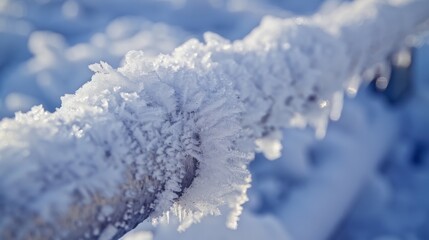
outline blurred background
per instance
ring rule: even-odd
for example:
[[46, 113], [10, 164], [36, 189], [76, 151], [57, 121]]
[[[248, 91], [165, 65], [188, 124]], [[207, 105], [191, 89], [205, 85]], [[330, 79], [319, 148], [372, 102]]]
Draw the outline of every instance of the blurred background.
[[[279, 159], [269, 160], [259, 153], [250, 166], [253, 178], [249, 199], [236, 231], [226, 229], [224, 217], [208, 217], [181, 234], [176, 231], [177, 224], [173, 218], [170, 224], [155, 227], [148, 223], [143, 223], [123, 238], [127, 240], [134, 239], [290, 239], [291, 231], [316, 231], [328, 219], [336, 225], [325, 239], [340, 240], [429, 240], [429, 37], [423, 35], [418, 38], [416, 47], [398, 51], [372, 82], [366, 82], [355, 97], [346, 99], [340, 121], [330, 122], [325, 139], [315, 139], [313, 129], [293, 129], [284, 131], [282, 155]], [[0, 118], [11, 117], [18, 111], [28, 111], [32, 106], [41, 104], [48, 110], [53, 111], [60, 106], [60, 97], [67, 93], [72, 93], [91, 78], [92, 74], [87, 65], [104, 60], [118, 68], [124, 55], [130, 50], [143, 50], [149, 59], [161, 53], [168, 53], [188, 39], [193, 38], [202, 39], [203, 32], [212, 31], [232, 40], [241, 39], [258, 24], [263, 16], [292, 17], [298, 15], [310, 15], [317, 11], [335, 11], [335, 7], [345, 1], [335, 0], [164, 0], [0, 0]], [[359, 164], [366, 161], [377, 162], [376, 171], [367, 173], [368, 179], [352, 197], [351, 204], [343, 207], [332, 196], [347, 194], [350, 176], [358, 172]], [[316, 212], [302, 206], [315, 206]]]

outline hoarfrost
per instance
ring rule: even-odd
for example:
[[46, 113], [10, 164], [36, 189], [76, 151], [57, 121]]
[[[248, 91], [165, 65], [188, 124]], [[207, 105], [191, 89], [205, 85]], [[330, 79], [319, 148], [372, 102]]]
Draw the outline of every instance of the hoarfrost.
[[[97, 219], [99, 206], [122, 206], [104, 221], [104, 229], [88, 226], [112, 238], [118, 237], [152, 213], [156, 221], [168, 220], [170, 211], [181, 218], [181, 231], [207, 214], [220, 214], [219, 207], [226, 205], [231, 209], [227, 226], [236, 228], [242, 205], [247, 200], [246, 191], [250, 186], [250, 176], [247, 166], [254, 154], [255, 141], [287, 127], [313, 126], [318, 136], [324, 136], [329, 116], [337, 119], [342, 100], [339, 94], [347, 89], [355, 93], [360, 83], [360, 76], [365, 69], [381, 61], [411, 33], [414, 26], [427, 18], [429, 4], [425, 1], [412, 1], [398, 8], [385, 1], [358, 1], [334, 13], [312, 18], [282, 19], [268, 17], [244, 39], [232, 42], [212, 33], [204, 34], [205, 44], [193, 38], [169, 54], [147, 59], [143, 52], [135, 51], [128, 53], [122, 66], [116, 70], [105, 62], [90, 67], [95, 73], [90, 81], [73, 94], [62, 97], [62, 106], [53, 113], [46, 112], [42, 107], [35, 107], [29, 112], [0, 122], [0, 139], [0, 178], [1, 206], [0, 228], [6, 238], [17, 234], [22, 238], [34, 231], [28, 217], [44, 227], [37, 233], [46, 238], [60, 228], [65, 228], [67, 237], [77, 237], [75, 222], [78, 218]], [[365, 35], [378, 34], [377, 42], [372, 38], [362, 38], [357, 43], [355, 39], [364, 29]], [[401, 26], [390, 26], [389, 19], [393, 16], [402, 18]], [[129, 210], [139, 213], [138, 217], [128, 218]], [[381, 10], [376, 14], [367, 14], [368, 10]], [[21, 231], [13, 231], [18, 222]]]

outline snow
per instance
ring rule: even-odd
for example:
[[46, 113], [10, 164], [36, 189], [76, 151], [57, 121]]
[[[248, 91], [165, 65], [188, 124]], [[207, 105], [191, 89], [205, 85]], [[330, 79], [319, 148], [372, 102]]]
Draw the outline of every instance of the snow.
[[[20, 65], [11, 74], [7, 74], [2, 81], [4, 86], [1, 90], [3, 96], [5, 96], [4, 107], [0, 110], [0, 114], [8, 116], [19, 110], [27, 111], [34, 105], [45, 103], [46, 108], [52, 112], [60, 103], [60, 97], [66, 93], [73, 93], [84, 83], [90, 79], [92, 73], [87, 69], [88, 65], [102, 59], [115, 66], [119, 66], [122, 58], [130, 49], [144, 50], [147, 57], [153, 57], [160, 53], [168, 53], [191, 35], [182, 30], [159, 23], [153, 23], [139, 17], [122, 17], [111, 22], [103, 33], [94, 33], [88, 43], [81, 43], [69, 46], [61, 35], [45, 31], [35, 31], [29, 37], [29, 49], [33, 57]], [[27, 89], [22, 89], [21, 85], [27, 85]]]
[[[383, 160], [382, 156], [402, 135], [396, 134], [398, 117], [392, 117], [387, 106], [367, 108], [368, 102], [350, 106], [351, 111], [341, 118], [344, 90], [356, 95], [365, 71], [381, 62], [395, 49], [402, 46], [404, 38], [413, 31], [412, 27], [427, 15], [429, 5], [423, 1], [362, 1], [351, 7], [344, 6], [334, 11], [323, 11], [313, 17], [280, 18], [291, 14], [278, 7], [295, 8], [287, 3], [256, 1], [241, 5], [220, 1], [216, 4], [193, 1], [158, 3], [131, 0], [119, 3], [110, 0], [111, 5], [97, 1], [49, 1], [45, 2], [5, 1], [0, 9], [1, 16], [15, 24], [22, 23], [23, 28], [8, 28], [6, 23], [0, 29], [7, 37], [1, 40], [0, 48], [6, 52], [13, 46], [20, 51], [14, 61], [5, 53], [0, 60], [1, 92], [0, 114], [6, 117], [19, 110], [26, 111], [37, 103], [45, 106], [34, 107], [27, 113], [18, 113], [14, 119], [4, 119], [0, 124], [0, 175], [1, 203], [0, 212], [11, 217], [0, 220], [1, 229], [10, 226], [9, 233], [19, 231], [21, 238], [31, 233], [31, 226], [16, 214], [40, 213], [44, 223], [68, 236], [69, 218], [56, 223], [55, 215], [67, 212], [72, 203], [83, 209], [95, 199], [103, 203], [102, 214], [87, 213], [94, 223], [85, 234], [110, 238], [120, 236], [139, 222], [130, 222], [133, 214], [141, 216], [151, 213], [155, 222], [169, 222], [172, 213], [178, 216], [180, 222], [173, 226], [183, 230], [193, 223], [203, 221], [184, 232], [186, 239], [211, 231], [214, 237], [260, 239], [268, 235], [276, 239], [285, 239], [289, 236], [300, 236], [304, 239], [323, 239], [338, 227], [365, 181], [372, 174], [377, 175], [371, 187], [387, 192], [386, 176], [371, 172]], [[373, 236], [384, 230], [387, 236], [407, 228], [401, 220], [391, 223], [394, 227], [377, 224], [376, 233], [358, 229], [361, 222], [380, 222], [372, 216], [357, 216], [351, 212], [338, 236]], [[424, 142], [426, 116], [421, 99], [427, 99], [425, 88], [417, 88], [421, 95], [402, 111], [411, 113], [410, 135]], [[253, 158], [254, 145], [281, 168], [271, 170], [274, 175], [261, 166], [252, 184], [249, 207], [238, 222], [250, 183], [250, 174], [246, 167]], [[316, 144], [311, 133], [301, 130], [288, 140], [292, 130], [283, 132], [284, 127], [305, 128], [309, 125], [315, 127], [318, 138], [327, 137], [317, 147], [321, 153], [314, 159], [308, 156]], [[198, 165], [195, 179], [179, 198], [185, 173], [194, 171], [195, 160]], [[403, 189], [400, 184], [394, 192], [404, 208], [417, 199], [412, 197], [402, 202]], [[364, 208], [378, 201], [385, 206], [388, 196], [375, 196], [370, 193], [363, 195], [374, 197], [363, 204]], [[202, 218], [207, 215], [226, 214], [225, 205], [230, 208], [228, 218]], [[161, 233], [155, 235], [155, 239], [176, 237], [175, 232]], [[60, 108], [50, 114], [59, 104], [59, 97], [82, 86], [76, 93], [62, 97]], [[258, 211], [270, 212], [266, 204], [271, 205], [271, 216], [259, 217]], [[90, 82], [83, 84], [92, 76], [86, 66], [100, 60], [104, 61], [89, 67], [94, 73]], [[262, 18], [261, 24], [241, 40], [265, 14], [275, 15]], [[424, 180], [416, 180], [424, 200]], [[133, 201], [138, 194], [156, 198]], [[327, 126], [329, 119], [341, 121], [332, 128]], [[128, 202], [123, 209], [111, 209], [120, 202]], [[225, 221], [229, 227], [239, 229], [233, 233], [223, 228]], [[308, 6], [313, 9], [321, 1], [309, 1]], [[145, 189], [138, 191], [139, 181], [145, 181]], [[398, 62], [404, 62], [407, 56], [399, 53]], [[296, 186], [292, 183], [304, 179], [306, 184]], [[104, 229], [97, 229], [97, 221], [104, 222]], [[403, 19], [399, 24], [391, 25], [395, 18]], [[413, 226], [426, 224], [417, 218]], [[141, 9], [147, 20], [139, 16], [137, 9]], [[192, 13], [193, 21], [182, 18]], [[27, 37], [29, 41], [29, 50], [24, 47]], [[286, 195], [290, 198], [284, 203], [280, 202]], [[320, 186], [320, 178], [325, 179], [325, 185]], [[359, 164], [360, 158], [365, 158], [365, 164]], [[218, 27], [226, 24], [232, 22], [230, 27]], [[411, 156], [403, 153], [405, 161]], [[339, 179], [347, 179], [344, 186]], [[160, 9], [155, 15], [151, 9]], [[19, 17], [24, 8], [27, 13]], [[377, 39], [364, 37], [377, 35]]]

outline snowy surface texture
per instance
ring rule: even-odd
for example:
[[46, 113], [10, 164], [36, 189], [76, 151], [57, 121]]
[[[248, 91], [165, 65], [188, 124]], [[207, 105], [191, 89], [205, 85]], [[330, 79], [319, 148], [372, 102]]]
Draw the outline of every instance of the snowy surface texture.
[[[170, 54], [154, 56], [161, 51], [167, 53], [190, 35], [192, 24], [185, 25], [186, 31], [133, 17], [121, 18], [110, 24], [103, 33], [90, 34], [88, 43], [66, 43], [61, 36], [46, 32], [30, 33], [30, 28], [55, 30], [66, 36], [82, 29], [64, 28], [63, 32], [40, 17], [46, 9], [25, 1], [3, 2], [2, 10], [16, 6], [31, 9], [23, 19], [35, 24], [18, 33], [6, 27], [5, 49], [30, 35], [30, 50], [35, 55], [15, 71], [2, 68], [8, 77], [1, 90], [8, 108], [3, 115], [38, 102], [51, 103], [47, 108], [54, 109], [58, 96], [79, 86], [88, 76], [78, 70], [100, 56], [113, 63], [91, 64], [90, 69], [95, 72], [91, 80], [74, 94], [63, 97], [61, 107], [51, 114], [39, 106], [24, 114], [0, 122], [0, 228], [2, 238], [27, 238], [44, 239], [52, 237], [67, 238], [118, 238], [151, 214], [156, 222], [168, 221], [171, 212], [179, 218], [179, 230], [209, 214], [220, 214], [220, 207], [226, 205], [231, 209], [227, 221], [228, 227], [235, 228], [250, 184], [250, 175], [247, 167], [256, 147], [270, 159], [279, 158], [282, 128], [313, 126], [319, 138], [325, 135], [329, 118], [338, 120], [342, 107], [343, 91], [355, 95], [363, 77], [372, 78], [376, 72], [372, 67], [385, 61], [399, 47], [410, 42], [406, 37], [418, 31], [417, 25], [429, 18], [429, 3], [425, 1], [399, 1], [365, 0], [342, 6], [334, 11], [322, 12], [311, 17], [289, 18], [264, 17], [262, 24], [241, 40], [231, 41], [214, 33], [204, 33], [202, 42], [196, 39], [189, 40]], [[50, 3], [52, 8], [70, 8], [65, 12], [78, 14], [83, 5], [91, 10], [91, 5], [75, 1]], [[29, 79], [32, 98], [9, 94], [20, 88], [19, 79]], [[151, 31], [160, 31], [148, 45], [139, 40]], [[294, 215], [285, 206], [280, 208], [286, 224]], [[120, 4], [117, 13], [97, 19], [104, 22], [124, 14]], [[303, 226], [294, 222], [287, 231], [297, 235]], [[261, 12], [248, 12], [248, 17], [254, 19], [268, 11], [268, 4]], [[120, 65], [120, 56], [128, 51], [127, 44], [146, 51], [129, 51]], [[308, 166], [297, 165], [300, 174], [308, 174]], [[276, 227], [273, 233], [280, 239], [287, 235]], [[237, 28], [248, 29], [251, 24], [237, 23]], [[251, 215], [244, 215], [248, 221], [259, 222]], [[371, 134], [356, 135], [360, 141]], [[61, 67], [71, 66], [65, 75]], [[104, 25], [93, 20], [94, 28]], [[66, 14], [65, 25], [73, 17]], [[274, 15], [287, 15], [279, 9]], [[325, 222], [336, 224], [337, 218]], [[268, 182], [267, 187], [279, 189]], [[140, 1], [128, 1], [137, 6]], [[172, 9], [178, 16], [184, 13]], [[13, 15], [6, 21], [16, 21]], [[375, 159], [368, 169], [377, 164]], [[403, 21], [391, 24], [397, 18]], [[46, 45], [44, 38], [52, 39]], [[347, 150], [359, 152], [360, 148]]]
[[[132, 49], [143, 50], [148, 58], [153, 57], [160, 53], [166, 53], [171, 51], [178, 45], [184, 42], [191, 35], [181, 30], [159, 23], [153, 23], [139, 17], [124, 17], [115, 20], [107, 26], [103, 33], [94, 33], [88, 42], [68, 46], [63, 36], [49, 31], [36, 31], [31, 34], [28, 41], [29, 49], [33, 56], [6, 76], [2, 81], [3, 86], [0, 90], [1, 94], [4, 98], [0, 114], [8, 116], [19, 110], [27, 111], [34, 105], [43, 103], [48, 110], [53, 111], [60, 103], [60, 97], [66, 93], [72, 93], [90, 78], [92, 73], [86, 66], [102, 59], [117, 67], [125, 54]], [[27, 89], [23, 91], [20, 86], [27, 85]]]

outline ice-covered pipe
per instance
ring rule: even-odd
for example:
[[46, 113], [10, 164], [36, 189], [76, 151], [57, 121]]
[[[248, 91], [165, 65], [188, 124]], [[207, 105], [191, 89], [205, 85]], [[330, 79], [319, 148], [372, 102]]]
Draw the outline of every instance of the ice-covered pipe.
[[[309, 18], [281, 19], [267, 18], [243, 40], [231, 42], [211, 33], [205, 35], [206, 43], [190, 40], [170, 54], [147, 60], [142, 52], [129, 52], [122, 67], [114, 69], [105, 63], [90, 66], [95, 73], [91, 80], [74, 94], [63, 97], [62, 106], [53, 113], [48, 113], [38, 106], [29, 112], [0, 122], [0, 238], [5, 239], [42, 239], [117, 238], [151, 214], [168, 220], [169, 210], [179, 216], [183, 228], [209, 214], [218, 214], [220, 206], [227, 205], [232, 209], [227, 226], [234, 228], [246, 197], [246, 189], [251, 185], [247, 165], [253, 154], [255, 140], [286, 127], [309, 125], [315, 126], [319, 135], [323, 135], [331, 111], [338, 112], [341, 101], [337, 96], [347, 88], [351, 91], [356, 90], [358, 76], [368, 67], [383, 60], [429, 17], [429, 3], [425, 0], [406, 1], [369, 0], [351, 3], [330, 14], [322, 14]], [[391, 24], [398, 16], [402, 20], [397, 24]]]

